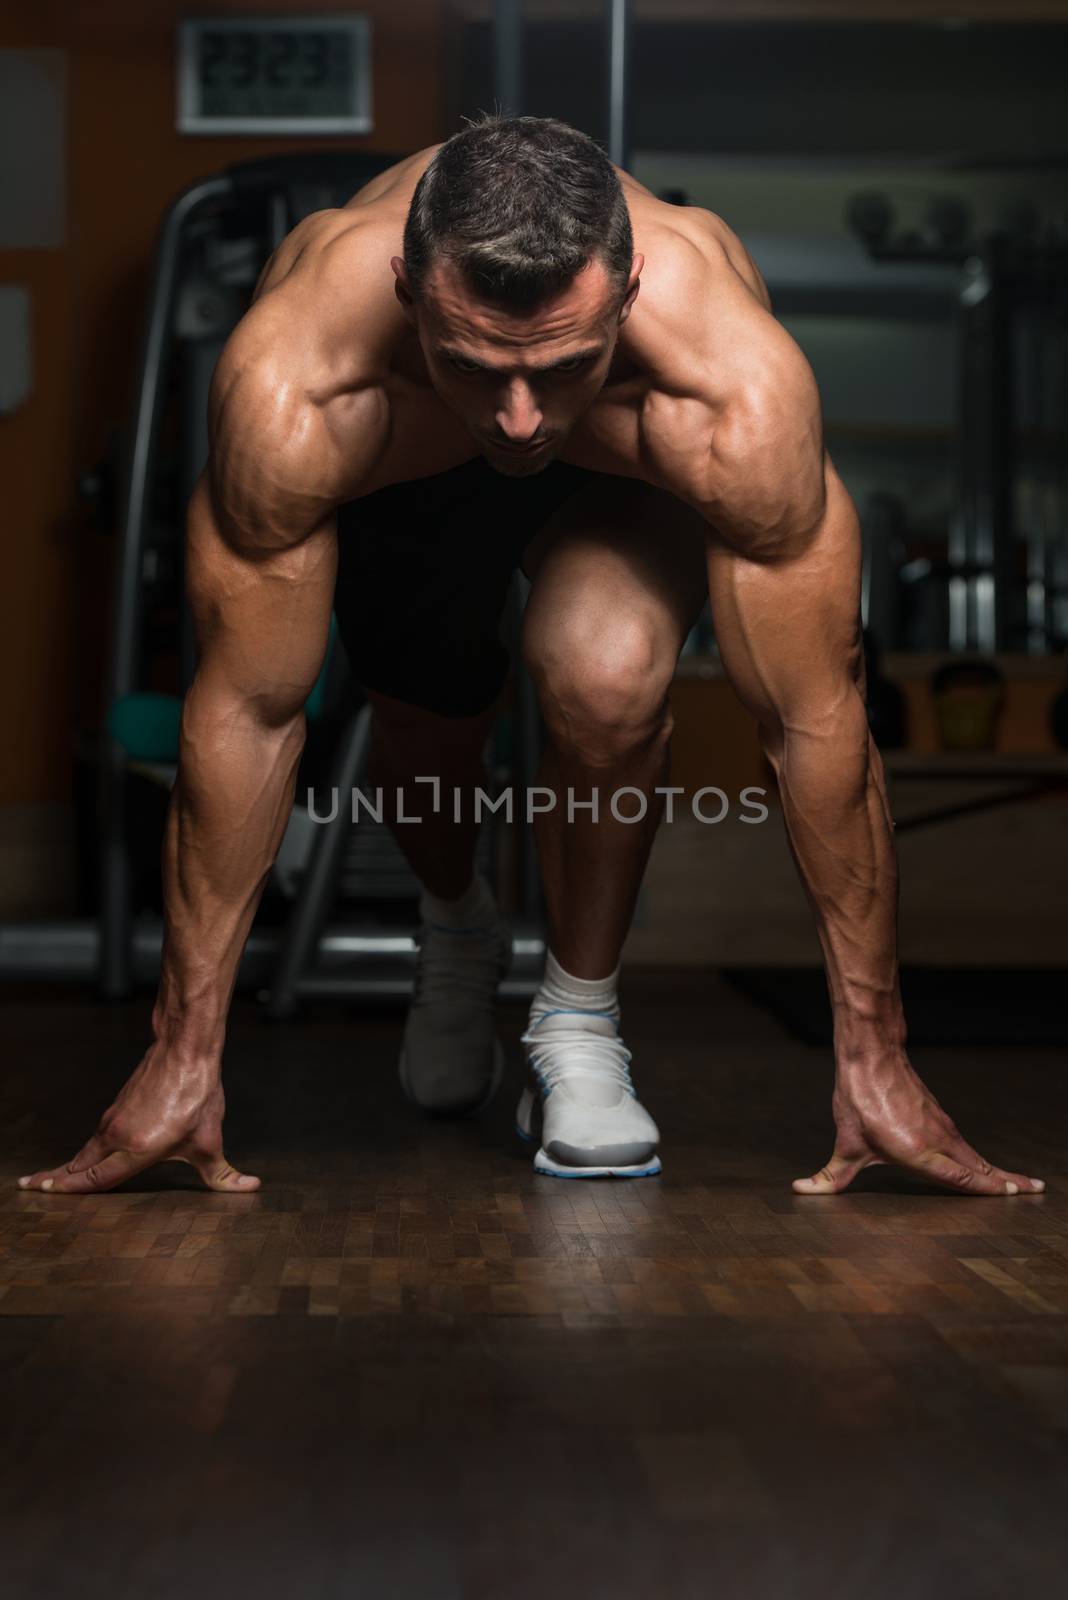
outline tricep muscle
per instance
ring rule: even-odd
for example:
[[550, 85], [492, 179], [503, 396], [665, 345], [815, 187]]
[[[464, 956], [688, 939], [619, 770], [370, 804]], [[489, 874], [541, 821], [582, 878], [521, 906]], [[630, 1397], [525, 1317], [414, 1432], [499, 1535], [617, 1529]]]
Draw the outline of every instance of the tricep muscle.
[[224, 534], [212, 505], [207, 473], [194, 490], [188, 513], [186, 581], [199, 644], [198, 688], [237, 703], [266, 723], [282, 723], [299, 715], [321, 669], [327, 643], [336, 569], [336, 527], [333, 515], [288, 547], [258, 550], [246, 540], [239, 545]]

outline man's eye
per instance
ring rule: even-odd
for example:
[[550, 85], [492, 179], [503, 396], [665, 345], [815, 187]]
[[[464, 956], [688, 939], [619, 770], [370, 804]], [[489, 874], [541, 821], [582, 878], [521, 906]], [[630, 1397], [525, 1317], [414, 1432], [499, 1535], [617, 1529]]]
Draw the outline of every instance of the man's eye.
[[479, 363], [461, 358], [457, 357], [449, 357], [450, 363], [454, 370], [467, 374], [471, 374], [481, 370]]
[[578, 357], [563, 361], [555, 364], [552, 369], [553, 373], [566, 374], [576, 372], [586, 364], [586, 357]]

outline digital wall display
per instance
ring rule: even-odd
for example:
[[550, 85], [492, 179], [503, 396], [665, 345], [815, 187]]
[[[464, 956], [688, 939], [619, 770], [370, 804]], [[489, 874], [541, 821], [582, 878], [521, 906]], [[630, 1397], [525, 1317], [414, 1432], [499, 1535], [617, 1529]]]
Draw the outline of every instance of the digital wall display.
[[366, 15], [189, 18], [178, 25], [178, 131], [185, 133], [365, 133], [371, 130], [371, 26]]

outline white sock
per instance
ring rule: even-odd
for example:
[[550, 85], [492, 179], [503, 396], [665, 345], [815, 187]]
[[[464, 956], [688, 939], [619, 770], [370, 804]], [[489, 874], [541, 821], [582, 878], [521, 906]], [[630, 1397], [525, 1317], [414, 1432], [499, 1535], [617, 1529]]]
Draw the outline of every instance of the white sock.
[[420, 913], [423, 921], [453, 930], [473, 931], [486, 928], [497, 922], [499, 915], [492, 890], [481, 872], [476, 869], [469, 886], [460, 897], [454, 900], [441, 899], [424, 890], [420, 902]]
[[610, 1017], [618, 1024], [620, 1013], [617, 994], [618, 967], [606, 977], [594, 979], [578, 978], [566, 972], [549, 950], [547, 957], [544, 977], [532, 1003], [530, 1017], [532, 1025], [550, 1011], [586, 1012]]

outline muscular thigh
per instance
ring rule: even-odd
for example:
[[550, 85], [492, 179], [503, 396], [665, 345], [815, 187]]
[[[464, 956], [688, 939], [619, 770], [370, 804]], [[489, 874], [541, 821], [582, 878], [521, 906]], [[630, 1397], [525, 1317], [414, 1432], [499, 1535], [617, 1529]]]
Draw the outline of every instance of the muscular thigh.
[[667, 685], [682, 646], [707, 597], [706, 526], [698, 514], [667, 493], [630, 480], [602, 477], [588, 482], [560, 508], [526, 548], [522, 565], [532, 583], [524, 624], [524, 656], [534, 672], [548, 672], [562, 663], [572, 671], [583, 665], [599, 672], [612, 670], [613, 663], [633, 669], [636, 654], [642, 667]]

